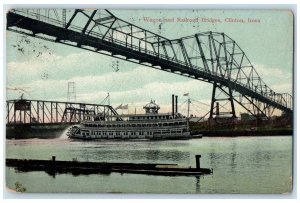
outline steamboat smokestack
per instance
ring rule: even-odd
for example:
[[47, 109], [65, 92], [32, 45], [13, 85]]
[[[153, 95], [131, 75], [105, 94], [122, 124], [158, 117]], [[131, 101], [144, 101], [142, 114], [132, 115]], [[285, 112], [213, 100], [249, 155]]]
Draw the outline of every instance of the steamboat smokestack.
[[176, 94], [175, 99], [175, 112], [177, 115], [178, 111], [178, 96]]
[[174, 94], [172, 94], [172, 116], [174, 116]]

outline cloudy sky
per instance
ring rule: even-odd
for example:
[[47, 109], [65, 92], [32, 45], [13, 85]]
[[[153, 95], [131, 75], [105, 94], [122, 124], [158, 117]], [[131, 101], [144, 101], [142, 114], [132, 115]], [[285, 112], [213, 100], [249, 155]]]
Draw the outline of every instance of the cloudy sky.
[[[179, 105], [182, 112], [186, 111], [186, 98], [182, 95], [188, 92], [192, 99], [208, 104], [211, 97], [212, 85], [207, 83], [165, 72], [129, 62], [120, 60], [96, 53], [60, 44], [22, 36], [22, 35], [7, 31], [7, 57], [6, 78], [7, 90], [6, 95], [7, 99], [17, 99], [23, 92], [25, 98], [46, 100], [67, 101], [68, 82], [75, 82], [77, 102], [99, 103], [110, 93], [110, 104], [115, 107], [121, 104], [128, 104], [131, 112], [135, 107], [138, 111], [142, 110], [142, 106], [152, 99], [162, 106], [162, 111], [167, 112], [171, 110], [171, 95], [176, 93], [179, 97]], [[131, 22], [141, 27], [158, 33], [170, 39], [174, 39], [194, 34], [198, 32], [212, 31], [223, 32], [235, 40], [244, 51], [264, 81], [276, 92], [285, 92], [292, 93], [293, 47], [293, 15], [288, 11], [268, 11], [264, 10], [258, 11], [238, 11], [228, 10], [224, 11], [208, 10], [187, 11], [169, 10], [158, 11], [140, 10], [131, 11], [125, 10], [111, 10], [117, 17]], [[208, 22], [189, 23], [185, 22], [171, 22], [162, 24], [159, 30], [160, 23], [144, 22], [145, 17], [154, 18], [206, 18], [220, 19], [221, 22], [212, 23]], [[209, 110], [208, 106], [195, 102], [191, 112], [198, 115]], [[225, 18], [240, 19], [257, 18], [261, 23], [225, 22]], [[115, 69], [118, 60], [119, 72]]]

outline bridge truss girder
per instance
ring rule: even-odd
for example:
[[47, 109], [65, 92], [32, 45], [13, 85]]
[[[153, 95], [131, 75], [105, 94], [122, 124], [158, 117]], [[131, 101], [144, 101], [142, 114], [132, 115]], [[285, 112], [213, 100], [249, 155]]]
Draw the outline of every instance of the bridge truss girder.
[[117, 112], [109, 105], [91, 104], [80, 103], [70, 102], [46, 101], [40, 100], [30, 100], [23, 99], [19, 100], [10, 100], [6, 101], [6, 125], [27, 124], [56, 124], [67, 123], [65, 124], [79, 123], [87, 118], [84, 116], [93, 116], [97, 114], [101, 114], [110, 119], [114, 116], [118, 120], [122, 120], [122, 118], [118, 116]]
[[[40, 38], [47, 39], [43, 36], [39, 36], [40, 33], [54, 37], [53, 41], [104, 54], [145, 65], [144, 62], [152, 65], [148, 66], [171, 72], [214, 84], [215, 83], [228, 87], [232, 91], [237, 92], [249, 102], [249, 105], [242, 105], [248, 112], [252, 112], [258, 107], [257, 102], [264, 103], [263, 109], [267, 109], [266, 106], [276, 108], [288, 114], [292, 114], [292, 96], [286, 93], [282, 94], [276, 93], [269, 87], [264, 82], [255, 69], [244, 52], [235, 41], [223, 33], [211, 32], [198, 33], [194, 35], [172, 40], [166, 38], [137, 26], [118, 18], [107, 10], [89, 10], [77, 9], [66, 17], [66, 22], [57, 21], [56, 18], [52, 18], [27, 10], [13, 10], [8, 13], [8, 20], [7, 29]], [[15, 28], [20, 28], [31, 31], [31, 33], [21, 31]], [[130, 60], [134, 59], [138, 61]]]
[[[258, 119], [266, 119], [272, 116], [274, 112], [275, 108], [270, 105], [261, 102], [255, 99], [239, 93], [235, 93], [234, 95], [233, 91], [229, 88], [215, 83], [213, 85], [213, 90], [211, 104], [210, 114], [210, 118], [213, 118], [213, 115], [217, 115], [218, 114], [216, 108], [217, 110], [215, 103], [218, 101], [224, 101], [222, 102], [224, 103], [219, 105], [228, 111], [222, 113], [227, 113], [227, 117], [237, 118], [236, 117], [236, 109], [237, 105], [239, 105], [244, 108], [243, 109], [247, 110], [247, 113]], [[219, 89], [219, 94], [217, 94], [217, 89], [218, 91]], [[223, 95], [221, 94], [220, 93], [223, 93]]]

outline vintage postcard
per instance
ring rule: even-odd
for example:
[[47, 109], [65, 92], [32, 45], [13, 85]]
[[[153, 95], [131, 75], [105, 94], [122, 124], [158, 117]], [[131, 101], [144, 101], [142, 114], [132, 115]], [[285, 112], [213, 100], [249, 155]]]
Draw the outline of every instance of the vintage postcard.
[[6, 130], [5, 179], [7, 190], [23, 193], [118, 193], [141, 194], [290, 194], [293, 190], [293, 75], [294, 16], [291, 10], [128, 10], [104, 9], [23, 9], [8, 9], [6, 16]]

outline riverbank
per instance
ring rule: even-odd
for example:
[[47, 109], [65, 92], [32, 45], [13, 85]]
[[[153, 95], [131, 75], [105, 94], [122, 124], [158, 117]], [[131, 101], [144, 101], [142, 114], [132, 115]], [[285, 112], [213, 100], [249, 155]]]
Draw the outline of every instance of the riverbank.
[[292, 136], [293, 134], [293, 130], [287, 129], [289, 130], [259, 130], [255, 131], [239, 130], [207, 130], [203, 131], [203, 130], [193, 131], [190, 133], [194, 136], [195, 135], [201, 135], [204, 137], [228, 137], [247, 136]]

